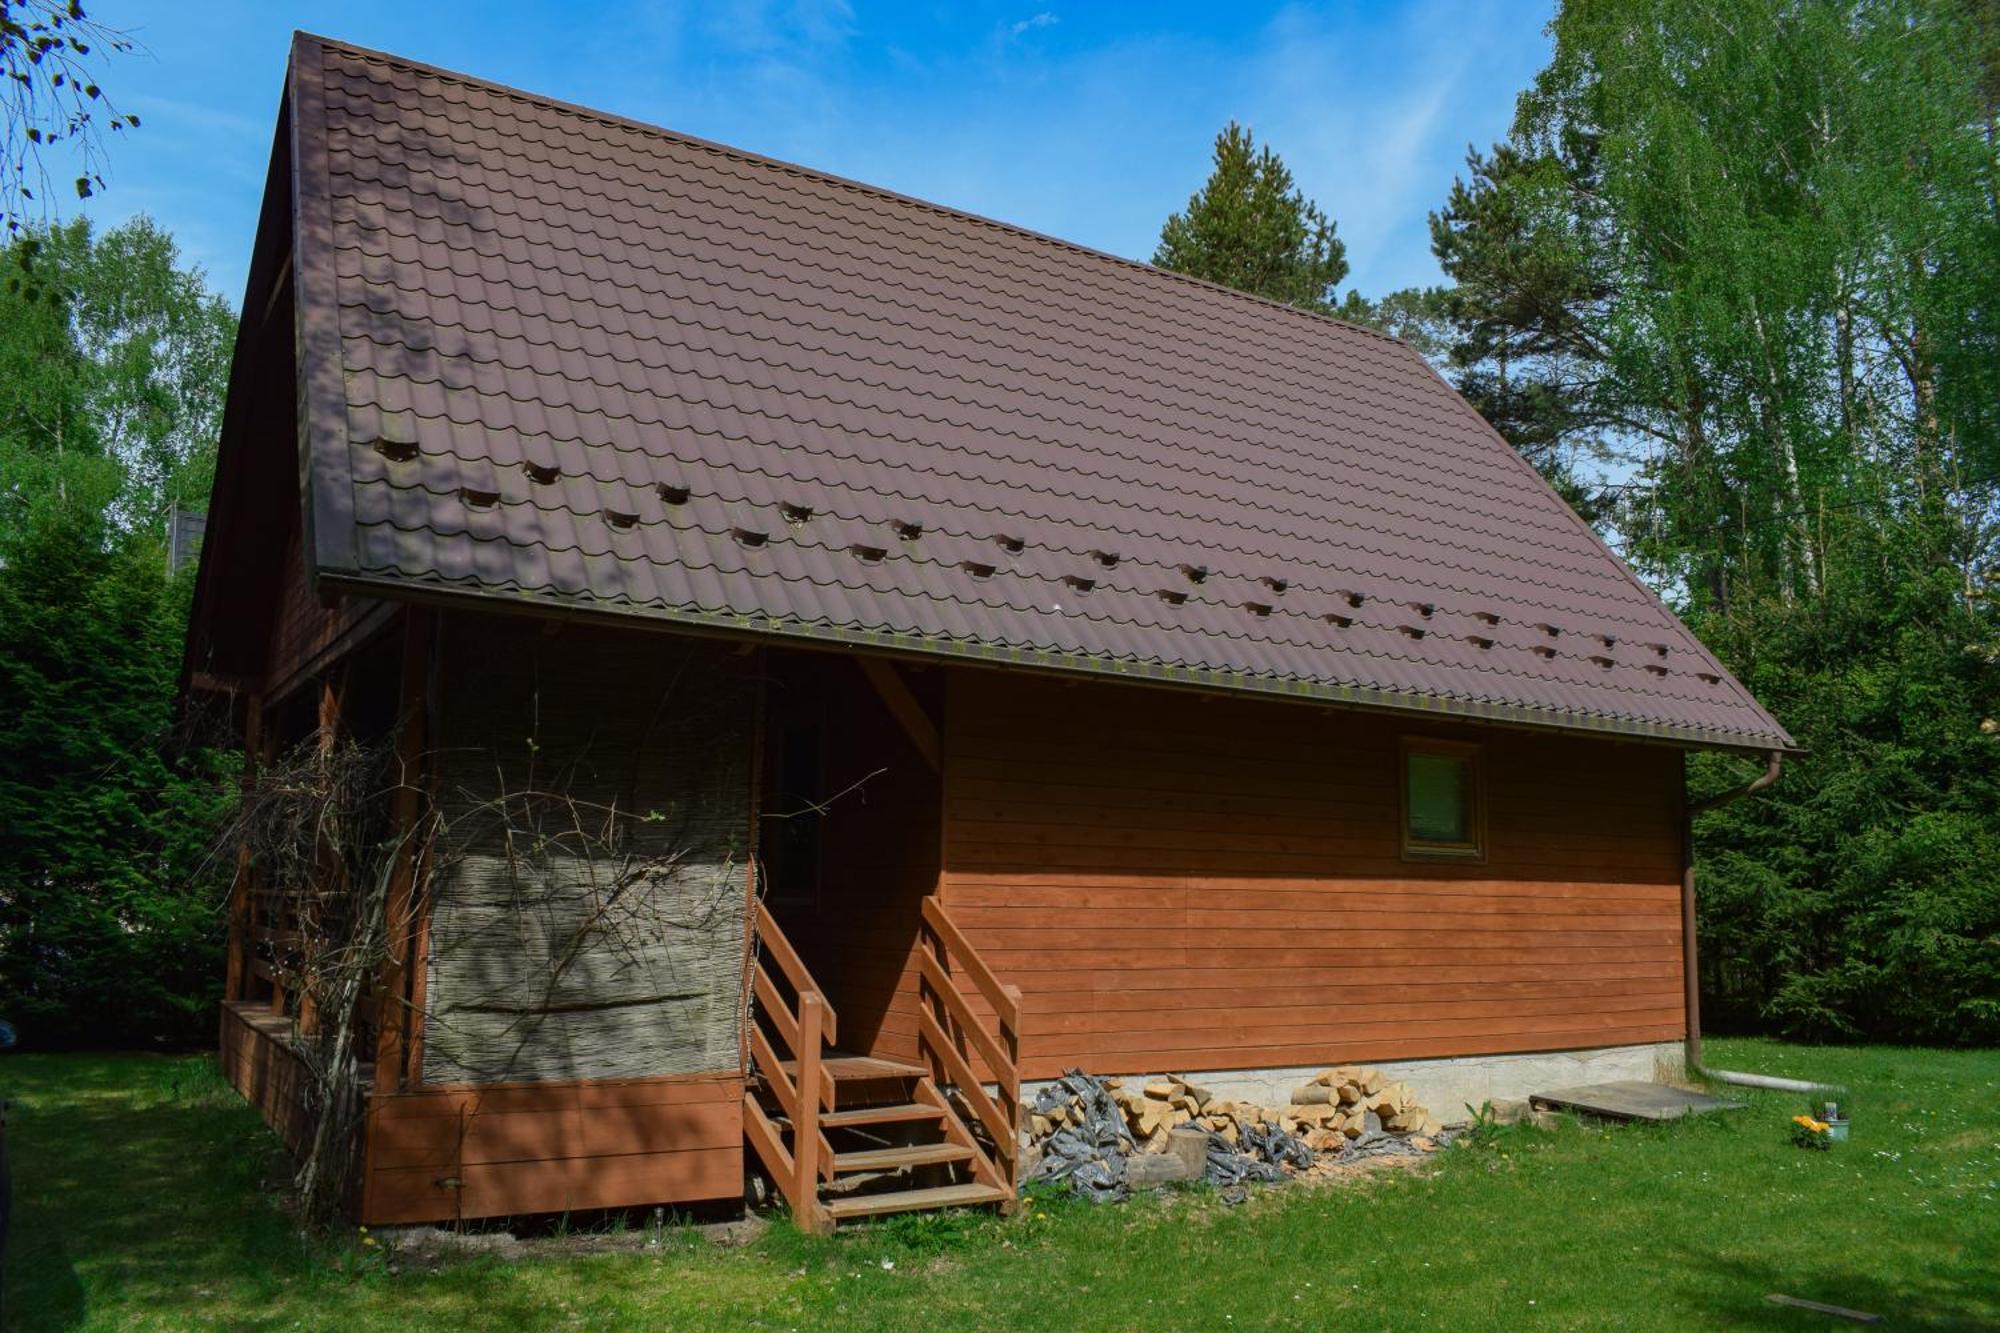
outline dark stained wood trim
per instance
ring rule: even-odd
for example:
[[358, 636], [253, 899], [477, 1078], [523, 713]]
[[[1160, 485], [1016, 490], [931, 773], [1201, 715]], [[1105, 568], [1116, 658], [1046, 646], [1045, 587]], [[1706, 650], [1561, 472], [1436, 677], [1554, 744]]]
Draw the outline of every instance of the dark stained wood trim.
[[247, 694], [255, 691], [258, 686], [257, 680], [248, 676], [219, 674], [203, 670], [194, 670], [189, 673], [188, 682], [189, 691], [226, 694]]
[[1305, 705], [1328, 713], [1421, 718], [1424, 724], [1512, 730], [1540, 736], [1565, 735], [1676, 750], [1715, 750], [1765, 757], [1773, 751], [1768, 741], [1738, 741], [1725, 736], [1618, 719], [1547, 717], [1527, 707], [1238, 675], [1062, 655], [933, 638], [915, 644], [885, 633], [829, 631], [772, 617], [747, 625], [748, 618], [679, 608], [629, 605], [613, 611], [562, 603], [542, 593], [498, 591], [374, 574], [347, 573], [321, 568], [318, 582], [380, 598], [453, 607], [475, 606], [491, 613], [742, 641], [753, 640], [795, 651], [827, 652], [851, 657], [975, 667], [999, 674], [1171, 692], [1185, 699], [1250, 700]]
[[347, 656], [366, 642], [397, 623], [404, 604], [390, 601], [376, 601], [358, 614], [334, 637], [307, 657], [284, 671], [282, 676], [268, 681], [264, 691], [267, 701], [274, 705], [283, 702], [335, 662]]
[[423, 763], [427, 741], [427, 706], [434, 639], [433, 612], [412, 606], [404, 614], [397, 742], [397, 782], [391, 797], [391, 827], [402, 841], [392, 873], [385, 909], [385, 938], [389, 955], [378, 986], [376, 1069], [376, 1087], [383, 1093], [400, 1091], [409, 1079], [411, 975], [422, 962], [411, 954], [416, 937], [412, 921], [412, 901], [420, 851], [414, 844], [423, 788]]
[[889, 711], [933, 773], [942, 770], [941, 745], [938, 727], [910, 689], [896, 666], [888, 659], [872, 656], [860, 656], [855, 659]]
[[761, 645], [755, 645], [751, 667], [758, 684], [753, 693], [747, 802], [748, 821], [745, 874], [745, 908], [740, 975], [744, 980], [738, 1006], [738, 1072], [747, 1077], [750, 1067], [750, 1034], [753, 1024], [753, 974], [761, 977], [756, 958], [757, 912], [762, 896], [763, 867], [761, 862], [764, 769], [767, 719], [768, 657]]
[[293, 255], [289, 246], [282, 260], [278, 271], [272, 281], [270, 294], [264, 304], [262, 314], [258, 323], [259, 328], [269, 323], [280, 299], [288, 294], [291, 284]]
[[[250, 913], [256, 870], [248, 843], [238, 847], [237, 866], [230, 894], [228, 951], [226, 962], [225, 999], [233, 1001], [247, 998], [249, 953], [253, 946]], [[244, 699], [242, 791], [246, 794], [254, 787], [263, 745], [263, 709], [261, 696], [251, 692]]]

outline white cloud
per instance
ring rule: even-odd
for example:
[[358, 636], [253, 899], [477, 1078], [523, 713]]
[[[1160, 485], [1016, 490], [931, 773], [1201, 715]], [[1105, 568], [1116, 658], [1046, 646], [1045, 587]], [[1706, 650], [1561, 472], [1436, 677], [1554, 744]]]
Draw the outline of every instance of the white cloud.
[[1533, 73], [1533, 62], [1507, 74], [1495, 68], [1538, 52], [1534, 39], [1523, 41], [1523, 14], [1511, 5], [1448, 5], [1432, 0], [1387, 21], [1378, 17], [1364, 25], [1354, 15], [1295, 6], [1280, 12], [1262, 32], [1253, 57], [1245, 62], [1231, 111], [1285, 159], [1300, 187], [1335, 219], [1352, 269], [1346, 283], [1371, 294], [1440, 280], [1429, 252], [1427, 213], [1442, 202], [1467, 142], [1502, 134], [1515, 91]]
[[1011, 25], [1011, 34], [1018, 37], [1031, 30], [1052, 27], [1061, 21], [1053, 12], [1044, 11], [1022, 20], [1018, 21]]

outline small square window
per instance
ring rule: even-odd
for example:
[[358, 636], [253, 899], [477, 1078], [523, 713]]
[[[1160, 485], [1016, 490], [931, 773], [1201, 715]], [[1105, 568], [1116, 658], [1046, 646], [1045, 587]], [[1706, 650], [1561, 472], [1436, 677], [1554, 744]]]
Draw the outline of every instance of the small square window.
[[1403, 850], [1406, 857], [1480, 858], [1483, 854], [1483, 807], [1479, 748], [1473, 745], [1427, 740], [1405, 740], [1403, 747]]

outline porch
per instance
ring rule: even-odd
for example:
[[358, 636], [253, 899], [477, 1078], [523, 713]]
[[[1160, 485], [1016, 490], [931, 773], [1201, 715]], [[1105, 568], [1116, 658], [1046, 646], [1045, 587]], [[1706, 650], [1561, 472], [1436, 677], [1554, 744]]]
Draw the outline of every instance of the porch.
[[[264, 763], [288, 748], [397, 731], [399, 751], [435, 804], [474, 810], [478, 844], [437, 858], [410, 897], [408, 960], [363, 1010], [362, 1130], [352, 1192], [354, 1215], [372, 1225], [735, 1199], [760, 1165], [806, 1227], [897, 1209], [1013, 1200], [1019, 1008], [934, 903], [940, 839], [934, 679], [841, 654], [738, 650], [709, 641], [482, 616], [409, 614], [388, 619], [322, 681], [256, 705]], [[314, 1084], [300, 1041], [320, 1031], [301, 887], [272, 881], [246, 862], [239, 877], [231, 977], [219, 1035], [225, 1073], [296, 1153], [312, 1135]], [[657, 865], [602, 896], [591, 880], [611, 863], [541, 863], [533, 885], [483, 872], [489, 786], [541, 764], [561, 775], [561, 799], [620, 814], [639, 837], [672, 823], [657, 856], [639, 842], [592, 842], [600, 855], [628, 846]], [[653, 894], [695, 872], [703, 876], [692, 915], [659, 898], [659, 923], [632, 914], [610, 949], [596, 944], [584, 921], [618, 895]], [[673, 1037], [690, 1020], [726, 1026], [700, 1046]], [[697, 727], [661, 721], [681, 705], [697, 706]], [[711, 996], [682, 1017], [694, 980]]]

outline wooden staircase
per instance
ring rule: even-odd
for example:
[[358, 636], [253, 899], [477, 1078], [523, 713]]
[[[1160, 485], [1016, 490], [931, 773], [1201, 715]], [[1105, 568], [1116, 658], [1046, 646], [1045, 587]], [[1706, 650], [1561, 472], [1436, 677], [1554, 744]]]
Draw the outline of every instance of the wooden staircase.
[[[1018, 990], [998, 983], [934, 900], [925, 900], [919, 1047], [929, 1066], [843, 1053], [836, 1046], [838, 1019], [763, 903], [756, 904], [758, 959], [752, 973], [753, 1007], [749, 1030], [752, 1079], [744, 1101], [745, 1138], [788, 1202], [800, 1229], [823, 1234], [842, 1221], [891, 1213], [992, 1204], [1007, 1212], [1015, 1205], [1018, 1112]], [[962, 975], [993, 1009], [990, 1032], [954, 980]]]

